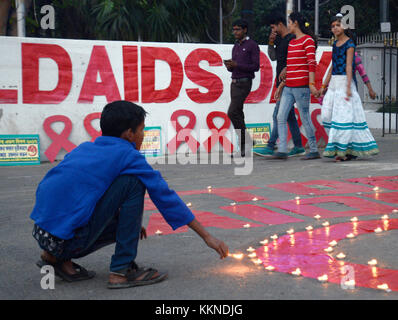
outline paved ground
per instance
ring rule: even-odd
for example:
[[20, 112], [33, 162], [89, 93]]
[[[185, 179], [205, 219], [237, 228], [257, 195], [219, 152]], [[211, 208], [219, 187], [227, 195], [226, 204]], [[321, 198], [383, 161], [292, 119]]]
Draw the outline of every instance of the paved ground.
[[[56, 164], [44, 163], [40, 166], [18, 167], [0, 167], [0, 184], [0, 299], [195, 299], [398, 299], [398, 292], [387, 292], [366, 288], [357, 288], [353, 290], [344, 290], [335, 283], [322, 284], [315, 280], [302, 277], [296, 278], [288, 274], [266, 272], [263, 267], [257, 267], [247, 259], [240, 261], [230, 258], [220, 261], [214, 251], [208, 248], [193, 231], [151, 237], [140, 243], [137, 263], [169, 271], [169, 279], [157, 285], [119, 290], [108, 290], [106, 286], [110, 257], [115, 247], [109, 246], [77, 262], [97, 272], [97, 276], [89, 281], [71, 284], [57, 279], [54, 290], [44, 290], [40, 288], [41, 273], [35, 264], [41, 252], [30, 234], [34, 223], [28, 218], [34, 204], [35, 188], [46, 172]], [[162, 173], [171, 187], [177, 191], [201, 190], [210, 185], [214, 188], [227, 188], [253, 186], [260, 188], [249, 192], [255, 196], [263, 196], [269, 200], [254, 203], [289, 217], [299, 218], [304, 222], [273, 225], [263, 225], [259, 227], [226, 229], [212, 227], [208, 228], [213, 234], [227, 243], [231, 252], [243, 251], [250, 246], [259, 247], [259, 241], [274, 234], [285, 234], [287, 229], [303, 230], [309, 224], [321, 226], [315, 219], [262, 204], [266, 202], [292, 200], [296, 195], [266, 186], [279, 183], [303, 182], [313, 180], [329, 180], [342, 181], [346, 179], [373, 176], [398, 176], [398, 136], [392, 135], [381, 138], [381, 132], [373, 132], [382, 153], [373, 159], [339, 163], [326, 159], [311, 161], [301, 161], [296, 158], [284, 162], [267, 161], [262, 158], [254, 158], [253, 174], [246, 176], [234, 176], [234, 165], [155, 165]], [[339, 244], [339, 249], [347, 254], [349, 261], [365, 265], [370, 258], [377, 258], [383, 268], [398, 269], [397, 248], [398, 230], [392, 230], [381, 235], [369, 234]], [[191, 202], [194, 209], [242, 221], [242, 225], [247, 223], [256, 224], [253, 220], [219, 208], [230, 205], [233, 200], [210, 194], [182, 195], [185, 202]], [[318, 207], [338, 211], [347, 210], [346, 206], [330, 203]], [[348, 217], [328, 218], [331, 224], [349, 221]], [[361, 220], [380, 218], [380, 215], [372, 216], [360, 216]], [[366, 199], [363, 194], [347, 193], [362, 199]], [[145, 215], [144, 224], [148, 224], [150, 212]], [[253, 201], [243, 201], [238, 204], [253, 204]], [[384, 201], [369, 200], [387, 205]], [[398, 204], [388, 204], [398, 209]], [[398, 213], [390, 216], [398, 219]], [[211, 218], [206, 222], [211, 224]]]

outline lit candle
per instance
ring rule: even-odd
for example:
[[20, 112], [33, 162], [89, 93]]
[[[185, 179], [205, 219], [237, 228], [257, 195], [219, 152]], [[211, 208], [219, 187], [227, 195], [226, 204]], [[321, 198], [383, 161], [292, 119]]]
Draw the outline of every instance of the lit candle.
[[154, 233], [157, 235], [161, 235], [162, 233], [162, 231], [158, 230]]
[[275, 270], [275, 267], [270, 265], [264, 268], [267, 269], [265, 270], [271, 271]]
[[327, 221], [321, 224], [326, 227], [329, 226], [329, 222]]
[[328, 252], [328, 253], [333, 251], [333, 248], [331, 247], [329, 247], [323, 250], [326, 252]]
[[251, 253], [247, 255], [249, 256], [247, 257], [251, 258], [255, 258], [256, 257], [256, 253], [254, 252]]
[[270, 238], [274, 240], [276, 240], [278, 237], [276, 234], [270, 237]]
[[262, 241], [260, 241], [260, 244], [264, 245], [268, 244], [269, 241], [266, 239]]
[[344, 284], [349, 287], [354, 288], [355, 286], [355, 280], [347, 280], [349, 281], [345, 281]]
[[361, 195], [363, 193], [361, 192], [357, 192], [358, 195]]
[[233, 257], [234, 258], [239, 260], [243, 258], [244, 257], [243, 253], [236, 253], [232, 255]]
[[315, 195], [315, 194], [311, 192], [311, 193], [308, 194], [312, 196], [314, 195]]
[[266, 246], [264, 246], [264, 252], [268, 252], [269, 248]]
[[298, 268], [290, 273], [293, 275], [300, 276], [301, 274], [301, 270]]
[[251, 261], [253, 262], [253, 263], [257, 265], [262, 263], [262, 260], [260, 259], [256, 259]]
[[258, 199], [259, 198], [255, 197], [251, 200], [254, 201], [258, 201]]
[[242, 228], [250, 228], [250, 224], [246, 224], [242, 226], [244, 227]]
[[356, 236], [352, 233], [349, 233], [349, 235], [348, 233], [346, 237], [349, 238], [353, 238]]
[[186, 204], [188, 206], [186, 207], [191, 207], [192, 206], [192, 202], [191, 204], [190, 202]]
[[295, 180], [291, 180], [291, 183], [295, 183]]
[[285, 232], [288, 234], [293, 234], [294, 233], [294, 229], [290, 229]]
[[377, 265], [377, 263], [378, 263], [376, 259], [371, 259], [373, 260], [368, 261], [368, 265], [373, 266]]
[[352, 222], [357, 222], [358, 220], [358, 218], [357, 217], [353, 217], [353, 218], [349, 220]]
[[339, 253], [336, 257], [339, 259], [343, 259], [347, 256], [345, 254], [341, 252], [342, 253]]
[[389, 216], [388, 215], [384, 215], [380, 218], [383, 220], [388, 220], [389, 218]]
[[378, 285], [377, 288], [381, 290], [384, 290], [388, 292], [391, 292], [391, 288], [390, 290], [388, 286], [385, 282], [384, 284]]
[[379, 227], [375, 229], [374, 232], [377, 233], [381, 233], [383, 230]]
[[327, 282], [328, 280], [328, 276], [325, 274], [319, 277], [318, 278], [319, 281], [322, 282]]
[[398, 213], [398, 209], [394, 209], [393, 208], [392, 213]]
[[334, 241], [329, 242], [329, 245], [332, 247], [337, 245], [337, 241], [336, 240], [332, 240]]
[[379, 186], [378, 188], [377, 186], [372, 189], [375, 191], [379, 191]]
[[297, 196], [296, 195], [295, 200], [300, 200], [300, 198], [301, 197]]
[[247, 248], [249, 249], [245, 249], [249, 252], [251, 252], [255, 251], [255, 249], [251, 247]]
[[313, 227], [311, 226], [307, 226], [305, 229], [308, 231], [312, 231], [313, 229]]
[[322, 217], [319, 215], [315, 215], [314, 218], [318, 220]]
[[212, 186], [208, 186], [207, 189], [212, 189]]

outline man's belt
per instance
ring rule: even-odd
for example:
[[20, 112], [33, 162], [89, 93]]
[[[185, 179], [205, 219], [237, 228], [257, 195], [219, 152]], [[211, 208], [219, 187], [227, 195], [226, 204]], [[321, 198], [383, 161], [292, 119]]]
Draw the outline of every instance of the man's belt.
[[232, 83], [243, 82], [249, 82], [253, 80], [250, 78], [239, 78], [237, 79], [232, 79]]

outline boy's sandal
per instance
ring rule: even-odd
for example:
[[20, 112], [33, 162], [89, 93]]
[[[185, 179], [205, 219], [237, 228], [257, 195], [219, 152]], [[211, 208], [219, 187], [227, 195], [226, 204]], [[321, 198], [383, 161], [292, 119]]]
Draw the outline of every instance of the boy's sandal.
[[[114, 283], [108, 282], [108, 288], [111, 289], [129, 288], [130, 287], [141, 286], [153, 284], [160, 282], [166, 279], [168, 276], [167, 272], [162, 273], [155, 269], [151, 268], [140, 268], [133, 262], [131, 266], [124, 272], [112, 272], [115, 274], [120, 275], [126, 277], [127, 281], [120, 283]], [[142, 275], [146, 275], [142, 279], [138, 280]], [[156, 277], [152, 278], [157, 272], [158, 274]]]
[[87, 280], [92, 278], [97, 274], [93, 271], [89, 271], [84, 268], [76, 263], [72, 262], [72, 264], [76, 272], [76, 274], [69, 274], [65, 272], [62, 268], [63, 261], [59, 261], [55, 263], [51, 263], [42, 259], [35, 264], [40, 268], [41, 268], [46, 265], [49, 265], [53, 267], [55, 272], [55, 275], [59, 277], [68, 282], [74, 282], [78, 281]]

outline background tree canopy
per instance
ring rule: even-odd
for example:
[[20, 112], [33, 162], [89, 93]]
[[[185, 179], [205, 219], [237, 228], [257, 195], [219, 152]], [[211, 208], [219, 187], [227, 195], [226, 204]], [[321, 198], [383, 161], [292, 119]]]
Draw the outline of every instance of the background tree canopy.
[[[28, 11], [27, 22], [27, 36], [110, 40], [153, 41], [174, 42], [178, 41], [195, 42], [219, 42], [219, 0], [90, 0], [34, 0]], [[271, 12], [278, 11], [285, 13], [286, 0], [235, 0], [222, 0], [223, 10], [223, 43], [233, 43], [234, 39], [231, 33], [232, 23], [235, 19], [241, 18], [244, 12], [251, 12], [253, 27], [249, 32], [251, 37], [259, 43], [265, 45], [268, 41], [269, 29], [267, 18]], [[355, 9], [355, 23], [357, 35], [364, 35], [378, 32], [380, 27], [379, 1], [371, 0], [320, 0], [320, 19], [319, 28], [320, 36], [324, 38], [330, 38], [331, 34], [329, 24], [330, 18], [339, 12], [343, 5], [352, 5]], [[46, 4], [50, 4], [54, 6], [56, 14], [56, 30], [41, 30], [40, 25], [40, 7]], [[393, 32], [398, 32], [398, 0], [389, 0], [390, 7], [389, 14]], [[314, 0], [302, 0], [302, 11], [307, 17], [312, 26], [314, 26]]]

